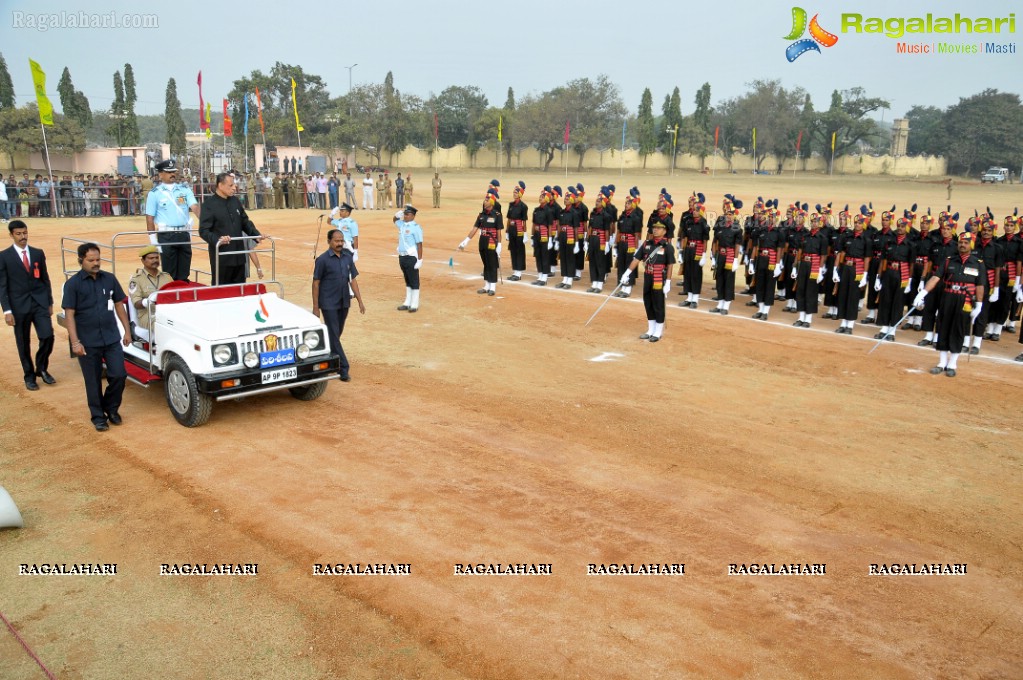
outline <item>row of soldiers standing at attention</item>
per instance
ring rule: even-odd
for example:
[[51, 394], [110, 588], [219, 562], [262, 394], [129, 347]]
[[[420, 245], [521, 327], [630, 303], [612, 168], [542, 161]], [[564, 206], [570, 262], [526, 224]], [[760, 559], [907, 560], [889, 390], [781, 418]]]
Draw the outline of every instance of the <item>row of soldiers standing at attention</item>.
[[[898, 214], [895, 206], [881, 213], [879, 226], [873, 204], [865, 204], [854, 215], [847, 206], [835, 215], [831, 205], [789, 203], [782, 218], [778, 200], [758, 197], [749, 216], [739, 216], [744, 202], [728, 193], [712, 228], [707, 221], [706, 196], [695, 191], [688, 199], [688, 209], [679, 216], [677, 239], [672, 197], [663, 187], [651, 214], [644, 220], [640, 191], [633, 186], [620, 213], [614, 203], [615, 185], [600, 187], [591, 210], [584, 202], [584, 185], [543, 187], [529, 225], [524, 182], [517, 182], [505, 217], [499, 201], [500, 182], [494, 179], [487, 188], [481, 212], [459, 248], [464, 249], [478, 231], [485, 285], [478, 293], [495, 295], [503, 240], [507, 242], [512, 264], [511, 281], [521, 281], [526, 269], [526, 238], [530, 237], [537, 274], [533, 285], [545, 286], [556, 268], [562, 279], [554, 287], [567, 290], [589, 270], [590, 292], [601, 293], [609, 273], [615, 268], [620, 282], [615, 297], [631, 297], [639, 261], [654, 274], [644, 281], [644, 301], [650, 289], [660, 296], [647, 311], [651, 328], [643, 339], [659, 338], [664, 325], [663, 310], [676, 257], [681, 261], [681, 307], [698, 308], [707, 263], [712, 267], [716, 305], [710, 312], [727, 315], [735, 298], [735, 274], [742, 268], [756, 319], [767, 320], [776, 300], [785, 301], [785, 310], [799, 315], [793, 326], [809, 328], [822, 303], [826, 309], [823, 318], [841, 320], [836, 333], [851, 334], [865, 302], [866, 322], [882, 327], [874, 338], [893, 342], [898, 327], [925, 332], [918, 346], [942, 346], [940, 326], [943, 293], [959, 293], [949, 260], [961, 256], [961, 236], [969, 241], [969, 255], [981, 266], [982, 276], [967, 266], [967, 276], [977, 276], [978, 284], [961, 300], [971, 322], [954, 350], [979, 354], [983, 340], [999, 341], [1003, 330], [1015, 332], [1023, 297], [1020, 280], [1023, 257], [1023, 220], [1016, 211], [1003, 219], [1003, 233], [996, 237], [998, 224], [990, 209], [969, 219], [959, 234], [959, 215], [948, 208], [934, 217], [930, 210], [918, 216], [916, 204]], [[914, 303], [936, 275], [945, 276], [924, 296], [919, 310]], [[659, 236], [652, 227], [663, 224], [664, 232]]]

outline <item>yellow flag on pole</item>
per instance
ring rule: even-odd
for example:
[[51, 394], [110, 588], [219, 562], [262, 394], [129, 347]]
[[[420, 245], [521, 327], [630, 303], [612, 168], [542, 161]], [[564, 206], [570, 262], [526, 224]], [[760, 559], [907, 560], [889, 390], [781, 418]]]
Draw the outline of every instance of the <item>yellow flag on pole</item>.
[[304, 127], [300, 123], [297, 108], [296, 88], [297, 86], [293, 77], [291, 80], [292, 100], [297, 131], [299, 132], [304, 131]]
[[497, 138], [499, 142], [502, 141], [503, 118], [503, 115], [499, 117], [499, 123], [497, 133]]
[[211, 138], [212, 133], [210, 125], [211, 119], [211, 102], [206, 102], [205, 120], [206, 122], [205, 132], [207, 139]]
[[753, 127], [752, 132], [752, 145], [755, 150], [756, 147], [756, 129], [757, 128]]
[[833, 132], [831, 142], [831, 149], [833, 153], [835, 151], [836, 141], [837, 131]]
[[39, 64], [29, 58], [29, 62], [38, 105], [40, 120], [42, 124], [52, 126], [54, 125], [53, 116], [53, 108], [51, 103], [46, 94], [45, 80], [46, 76]]

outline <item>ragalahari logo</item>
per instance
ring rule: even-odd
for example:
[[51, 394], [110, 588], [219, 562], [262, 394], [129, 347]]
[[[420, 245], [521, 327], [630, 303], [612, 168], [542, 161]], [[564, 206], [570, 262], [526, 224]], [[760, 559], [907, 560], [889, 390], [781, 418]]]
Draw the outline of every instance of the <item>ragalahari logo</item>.
[[786, 57], [789, 62], [793, 62], [800, 56], [809, 51], [821, 52], [819, 45], [826, 47], [833, 47], [837, 42], [839, 37], [821, 28], [818, 22], [818, 14], [815, 14], [809, 23], [809, 31], [811, 38], [801, 38], [807, 29], [807, 14], [805, 10], [799, 7], [792, 7], [792, 31], [783, 39], [790, 40], [796, 40], [785, 51]]

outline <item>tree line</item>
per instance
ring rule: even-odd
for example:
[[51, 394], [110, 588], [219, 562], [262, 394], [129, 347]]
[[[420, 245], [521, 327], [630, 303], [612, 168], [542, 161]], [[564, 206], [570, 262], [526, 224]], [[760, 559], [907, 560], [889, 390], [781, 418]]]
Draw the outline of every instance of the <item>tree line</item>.
[[[258, 141], [262, 134], [257, 118], [261, 113], [267, 144], [298, 145], [291, 84], [294, 78], [303, 145], [335, 157], [356, 148], [382, 165], [411, 144], [421, 148], [465, 146], [472, 162], [482, 150], [504, 155], [510, 165], [513, 154], [534, 153], [537, 165], [546, 171], [565, 145], [577, 153], [580, 170], [588, 153], [617, 153], [623, 146], [638, 150], [643, 159], [657, 151], [671, 155], [685, 152], [705, 160], [717, 151], [727, 161], [733, 154], [756, 152], [756, 168], [776, 172], [786, 160], [819, 154], [829, 160], [853, 153], [887, 153], [890, 133], [874, 117], [890, 103], [859, 88], [833, 92], [827, 108], [818, 110], [802, 87], [785, 88], [778, 79], [748, 82], [745, 94], [711, 105], [711, 84], [705, 83], [694, 93], [692, 113], [684, 115], [679, 87], [666, 94], [656, 114], [651, 89], [646, 87], [634, 111], [624, 103], [618, 87], [605, 76], [574, 79], [550, 90], [518, 97], [510, 86], [502, 106], [493, 106], [478, 85], [450, 86], [426, 98], [400, 91], [390, 71], [382, 83], [362, 84], [339, 96], [331, 96], [323, 79], [299, 66], [277, 62], [267, 73], [257, 70], [235, 80], [228, 95], [236, 136], [241, 134], [247, 101], [250, 133]], [[1018, 95], [988, 89], [947, 108], [915, 106], [909, 110], [908, 153], [946, 156], [950, 172], [971, 175], [990, 165], [1014, 167], [1023, 160], [1023, 106]], [[92, 111], [85, 95], [74, 87], [68, 67], [63, 70], [57, 89], [63, 111], [47, 138], [58, 151], [79, 151], [88, 141], [134, 147], [144, 142], [168, 142], [174, 155], [185, 152], [185, 130], [198, 124], [199, 111], [182, 109], [174, 77], [167, 82], [164, 116], [136, 116], [136, 79], [130, 63], [112, 75], [114, 97], [109, 111]], [[32, 121], [33, 103], [17, 110], [8, 68], [0, 53], [0, 148], [10, 154], [42, 148], [38, 120]], [[769, 156], [779, 165], [774, 168], [763, 167]]]

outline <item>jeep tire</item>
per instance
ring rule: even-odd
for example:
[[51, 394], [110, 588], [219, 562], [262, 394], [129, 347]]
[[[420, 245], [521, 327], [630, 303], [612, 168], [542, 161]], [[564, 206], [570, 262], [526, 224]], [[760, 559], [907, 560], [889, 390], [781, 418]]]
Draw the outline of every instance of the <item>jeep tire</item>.
[[308, 385], [289, 388], [289, 391], [293, 397], [302, 401], [311, 401], [316, 399], [323, 395], [327, 388], [327, 381], [322, 381]]
[[179, 423], [187, 427], [195, 427], [205, 424], [211, 416], [213, 401], [209, 395], [200, 393], [194, 376], [186, 364], [180, 357], [172, 356], [167, 362], [164, 369], [164, 382], [166, 399], [172, 413]]

